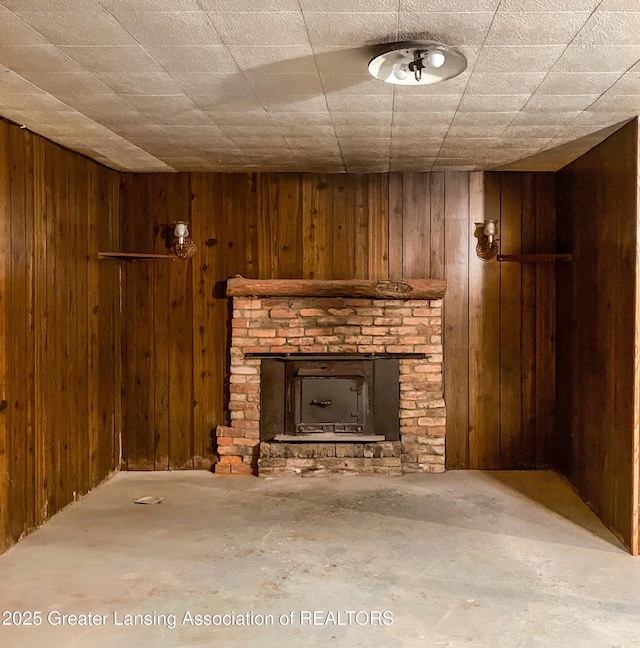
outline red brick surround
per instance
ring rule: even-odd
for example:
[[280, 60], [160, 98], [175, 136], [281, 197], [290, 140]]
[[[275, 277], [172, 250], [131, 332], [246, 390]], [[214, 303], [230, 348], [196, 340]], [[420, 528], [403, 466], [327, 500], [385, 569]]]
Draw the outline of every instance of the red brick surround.
[[[332, 453], [320, 452], [320, 456], [335, 459], [328, 472], [342, 472], [398, 474], [402, 472], [442, 472], [445, 464], [444, 443], [446, 412], [443, 397], [442, 361], [441, 300], [392, 300], [352, 298], [233, 298], [230, 380], [230, 426], [219, 426], [217, 430], [219, 459], [215, 467], [217, 474], [258, 474], [260, 409], [260, 359], [246, 357], [245, 353], [360, 353], [365, 354], [388, 353], [418, 353], [427, 355], [424, 359], [408, 358], [400, 360], [400, 427], [401, 449], [396, 465], [386, 461], [376, 463], [365, 447], [362, 457], [338, 457], [345, 452]], [[267, 474], [303, 474], [314, 462], [300, 463], [300, 459], [287, 459], [287, 453], [280, 453], [282, 470], [264, 469]]]

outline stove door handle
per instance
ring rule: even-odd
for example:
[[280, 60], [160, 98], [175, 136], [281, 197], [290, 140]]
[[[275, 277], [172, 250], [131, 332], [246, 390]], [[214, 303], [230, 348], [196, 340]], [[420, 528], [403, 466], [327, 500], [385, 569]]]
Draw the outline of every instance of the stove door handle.
[[325, 408], [333, 404], [331, 400], [318, 401], [320, 400], [312, 400], [309, 404], [323, 408]]

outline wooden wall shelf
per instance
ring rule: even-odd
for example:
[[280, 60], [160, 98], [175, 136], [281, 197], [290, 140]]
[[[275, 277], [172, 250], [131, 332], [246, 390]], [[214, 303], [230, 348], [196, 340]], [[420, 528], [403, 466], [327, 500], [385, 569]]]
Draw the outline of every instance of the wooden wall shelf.
[[536, 263], [567, 262], [572, 260], [572, 254], [517, 254], [513, 255], [497, 255], [496, 259], [499, 262]]
[[129, 262], [142, 261], [174, 261], [178, 258], [174, 255], [168, 254], [136, 253], [114, 252], [98, 252], [98, 259], [103, 259], [124, 260]]

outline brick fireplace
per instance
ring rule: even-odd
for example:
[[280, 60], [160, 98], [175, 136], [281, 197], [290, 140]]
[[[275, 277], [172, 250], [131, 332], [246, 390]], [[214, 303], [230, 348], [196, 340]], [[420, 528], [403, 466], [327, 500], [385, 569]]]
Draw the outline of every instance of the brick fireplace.
[[[269, 282], [256, 282], [244, 292], [256, 291], [256, 295], [233, 295], [229, 402], [230, 426], [217, 426], [218, 460], [214, 469], [220, 474], [295, 475], [305, 476], [338, 473], [399, 475], [408, 472], [444, 472], [446, 411], [443, 395], [442, 299], [406, 297], [402, 288], [412, 282], [368, 282], [377, 287], [373, 297], [309, 295], [269, 295]], [[314, 415], [312, 423], [300, 420], [297, 425], [285, 421], [293, 416], [291, 388], [287, 391], [286, 371], [295, 377], [296, 366], [301, 376], [321, 377], [335, 365], [339, 377], [353, 379], [353, 409], [369, 407], [378, 416], [377, 426], [368, 421], [366, 430], [357, 424], [358, 417], [353, 413], [354, 424], [326, 424], [330, 418]], [[337, 382], [332, 389], [314, 387], [310, 412], [319, 412], [333, 403]], [[366, 385], [366, 370], [354, 368], [376, 363], [386, 368], [381, 383]], [[308, 281], [301, 292], [317, 292], [309, 287], [329, 283]], [[331, 282], [339, 285], [334, 292], [345, 292], [344, 285], [356, 282]], [[396, 378], [390, 382], [388, 366], [395, 366]], [[389, 409], [396, 421], [388, 422]], [[361, 389], [371, 390], [364, 399]]]

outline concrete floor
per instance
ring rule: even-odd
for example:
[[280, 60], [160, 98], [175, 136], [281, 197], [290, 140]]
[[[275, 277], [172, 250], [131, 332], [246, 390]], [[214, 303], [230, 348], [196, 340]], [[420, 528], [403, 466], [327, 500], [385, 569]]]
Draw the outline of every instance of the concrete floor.
[[[411, 475], [400, 478], [349, 477], [267, 480], [213, 476], [205, 472], [121, 473], [81, 501], [67, 508], [0, 558], [0, 611], [40, 611], [44, 617], [39, 627], [0, 625], [0, 647], [232, 646], [269, 648], [330, 646], [546, 648], [616, 648], [640, 646], [640, 559], [628, 555], [559, 476], [549, 472], [506, 473], [450, 472], [443, 475]], [[230, 626], [194, 626], [184, 616], [250, 613], [274, 616], [272, 626]], [[61, 615], [104, 615], [105, 626], [55, 625]], [[371, 611], [392, 613], [393, 625], [371, 625]], [[165, 497], [161, 505], [133, 505], [132, 499], [145, 495]], [[147, 615], [151, 625], [125, 626], [126, 615]], [[300, 624], [314, 610], [318, 625]]]

